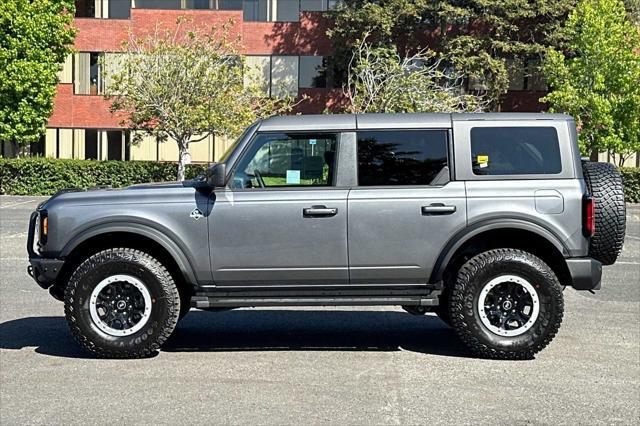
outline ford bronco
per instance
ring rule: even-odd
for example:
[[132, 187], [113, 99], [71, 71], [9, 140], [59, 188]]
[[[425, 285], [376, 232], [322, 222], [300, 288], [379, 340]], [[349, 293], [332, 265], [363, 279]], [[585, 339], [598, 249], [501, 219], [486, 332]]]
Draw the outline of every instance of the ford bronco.
[[480, 114], [375, 114], [272, 117], [252, 124], [205, 176], [182, 182], [134, 185], [124, 189], [64, 190], [42, 203], [31, 216], [28, 236], [29, 272], [38, 284], [64, 303], [66, 319], [74, 337], [86, 350], [99, 357], [143, 357], [158, 350], [190, 308], [213, 310], [263, 306], [396, 305], [415, 315], [433, 312], [454, 329], [462, 341], [478, 356], [505, 359], [531, 358], [554, 338], [563, 319], [563, 287], [592, 291], [600, 288], [602, 266], [616, 262], [625, 234], [625, 206], [620, 176], [612, 165], [581, 160], [573, 118], [561, 114]]

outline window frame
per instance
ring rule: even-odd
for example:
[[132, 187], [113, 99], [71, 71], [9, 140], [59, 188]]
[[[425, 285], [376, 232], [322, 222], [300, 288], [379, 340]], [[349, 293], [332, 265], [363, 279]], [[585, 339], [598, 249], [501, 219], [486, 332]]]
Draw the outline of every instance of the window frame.
[[[386, 189], [397, 188], [401, 189], [406, 188], [441, 188], [445, 186], [450, 182], [454, 180], [454, 164], [455, 162], [453, 149], [451, 128], [432, 127], [420, 128], [390, 128], [383, 129], [358, 129], [354, 131], [355, 137], [355, 153], [354, 178], [355, 182], [354, 189]], [[431, 185], [427, 184], [423, 185], [360, 185], [359, 178], [358, 140], [358, 132], [400, 132], [402, 131], [439, 131], [445, 133], [446, 141], [447, 163], [449, 170], [449, 181], [440, 185]]]
[[[257, 131], [251, 137], [235, 160], [226, 178], [226, 190], [234, 192], [283, 191], [300, 191], [325, 190], [345, 189], [345, 187], [338, 185], [341, 144], [344, 132], [339, 130], [297, 131], [275, 131]], [[336, 139], [336, 150], [333, 180], [330, 185], [322, 186], [303, 185], [295, 186], [280, 186], [260, 188], [236, 188], [232, 186], [233, 181], [238, 168], [245, 158], [255, 145], [258, 138], [263, 135], [274, 134], [283, 134], [281, 133], [306, 135], [313, 134], [326, 134], [335, 135]]]

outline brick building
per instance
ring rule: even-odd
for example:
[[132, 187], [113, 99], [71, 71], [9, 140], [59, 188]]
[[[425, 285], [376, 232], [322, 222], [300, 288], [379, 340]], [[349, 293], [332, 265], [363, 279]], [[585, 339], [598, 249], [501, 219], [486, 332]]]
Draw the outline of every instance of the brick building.
[[[335, 5], [336, 0], [76, 0], [75, 26], [79, 29], [74, 48], [78, 52], [68, 57], [61, 74], [53, 113], [49, 120], [45, 138], [31, 146], [31, 153], [50, 157], [110, 160], [159, 160], [176, 161], [178, 155], [176, 143], [164, 143], [148, 138], [135, 145], [129, 144], [130, 134], [119, 126], [119, 120], [109, 112], [108, 103], [102, 96], [105, 82], [101, 75], [100, 56], [104, 55], [105, 61], [117, 53], [130, 30], [139, 35], [155, 30], [156, 26], [168, 28], [175, 24], [177, 17], [187, 15], [192, 17], [194, 25], [210, 26], [233, 20], [232, 35], [240, 35], [248, 63], [261, 70], [265, 86], [272, 91], [283, 87], [294, 95], [307, 95], [309, 99], [298, 106], [298, 113], [319, 113], [340, 103], [341, 89], [334, 87], [324, 71], [331, 51], [331, 44], [325, 33], [329, 23], [322, 13]], [[502, 105], [502, 111], [537, 111], [543, 108], [537, 101], [544, 93], [545, 86], [541, 78], [526, 71], [536, 64], [513, 64], [510, 87]], [[194, 162], [208, 162], [216, 160], [226, 148], [227, 140], [213, 137], [189, 146]], [[482, 89], [481, 83], [469, 81], [469, 89]], [[11, 156], [6, 143], [2, 155]]]

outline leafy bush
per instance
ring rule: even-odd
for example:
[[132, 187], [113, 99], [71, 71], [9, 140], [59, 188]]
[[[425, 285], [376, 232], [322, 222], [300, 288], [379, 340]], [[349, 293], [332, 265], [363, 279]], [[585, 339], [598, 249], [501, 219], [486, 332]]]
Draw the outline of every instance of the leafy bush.
[[636, 203], [640, 202], [640, 168], [623, 167], [625, 168], [620, 168], [621, 175], [623, 180], [625, 197], [626, 202]]
[[[108, 161], [74, 160], [42, 158], [28, 158], [8, 159], [0, 158], [0, 194], [15, 195], [51, 195], [59, 190], [69, 188], [88, 188], [107, 185], [114, 187], [122, 187], [138, 183], [172, 181], [176, 180], [177, 172], [177, 164], [169, 163], [134, 161]], [[206, 166], [200, 165], [189, 165], [186, 171], [186, 178], [192, 178], [204, 172]]]

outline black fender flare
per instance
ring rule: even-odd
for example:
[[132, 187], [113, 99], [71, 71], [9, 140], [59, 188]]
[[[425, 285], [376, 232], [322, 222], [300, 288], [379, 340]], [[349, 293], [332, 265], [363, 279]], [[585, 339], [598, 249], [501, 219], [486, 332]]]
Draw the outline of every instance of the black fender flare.
[[125, 233], [136, 234], [154, 241], [166, 250], [176, 263], [181, 272], [187, 281], [195, 285], [198, 281], [194, 272], [194, 268], [189, 259], [185, 254], [185, 250], [164, 232], [146, 223], [135, 221], [110, 221], [107, 223], [94, 225], [79, 232], [68, 241], [60, 252], [60, 257], [65, 258], [71, 253], [81, 244], [89, 239], [103, 234], [120, 232]]
[[444, 272], [456, 251], [472, 238], [485, 232], [502, 229], [516, 229], [528, 231], [534, 233], [548, 241], [565, 257], [569, 257], [569, 250], [566, 246], [556, 234], [542, 225], [526, 220], [515, 218], [495, 218], [477, 222], [463, 229], [450, 238], [438, 257], [430, 276], [429, 283], [436, 283], [442, 280]]

